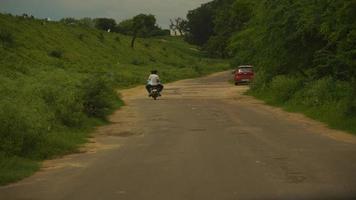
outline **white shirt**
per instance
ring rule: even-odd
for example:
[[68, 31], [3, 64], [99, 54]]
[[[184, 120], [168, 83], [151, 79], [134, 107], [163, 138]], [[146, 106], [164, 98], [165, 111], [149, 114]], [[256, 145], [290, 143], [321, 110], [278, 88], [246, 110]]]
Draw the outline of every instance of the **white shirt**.
[[148, 84], [154, 86], [158, 85], [160, 81], [159, 80], [159, 76], [155, 74], [151, 74], [148, 79]]

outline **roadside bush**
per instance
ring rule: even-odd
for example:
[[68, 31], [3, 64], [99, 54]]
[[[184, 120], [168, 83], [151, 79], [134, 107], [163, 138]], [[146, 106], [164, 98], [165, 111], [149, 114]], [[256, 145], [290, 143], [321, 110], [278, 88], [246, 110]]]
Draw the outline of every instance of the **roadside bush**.
[[326, 77], [326, 78], [311, 82], [306, 86], [306, 88], [300, 91], [296, 94], [296, 96], [300, 102], [304, 105], [309, 106], [320, 106], [326, 103], [327, 102], [332, 102], [333, 100], [333, 95], [335, 92], [335, 84], [334, 80], [330, 77]]
[[294, 77], [289, 77], [282, 75], [273, 78], [270, 84], [269, 83], [268, 95], [271, 101], [274, 102], [280, 103], [284, 103], [290, 99], [298, 89], [299, 89], [303, 86], [302, 83], [301, 79]]
[[[33, 158], [36, 157], [37, 153], [40, 143], [44, 141], [44, 134], [48, 131], [48, 127], [51, 127], [49, 122], [50, 116], [46, 112], [45, 108], [39, 103], [32, 103], [35, 101], [29, 101], [27, 102], [23, 99], [16, 99], [18, 100], [10, 99], [3, 99], [0, 104], [0, 124], [0, 152], [4, 152], [8, 155], [15, 155], [25, 157], [29, 157]], [[33, 97], [30, 98], [33, 100]]]
[[149, 61], [155, 63], [157, 62], [157, 59], [151, 55], [149, 57]]
[[322, 106], [337, 108], [337, 112], [343, 115], [348, 115], [353, 113], [352, 111], [355, 107], [354, 89], [349, 82], [336, 81], [330, 77], [326, 77], [315, 81], [311, 82], [303, 89], [299, 91], [295, 94], [295, 101], [302, 105], [310, 107], [324, 107]]
[[50, 51], [48, 55], [55, 58], [62, 58], [63, 55], [63, 51], [61, 50], [54, 50]]
[[36, 96], [40, 97], [48, 108], [52, 113], [54, 117], [54, 123], [59, 124], [62, 126], [74, 128], [78, 128], [82, 127], [87, 117], [83, 111], [84, 110], [83, 101], [83, 92], [81, 87], [83, 77], [76, 73], [66, 73], [63, 69], [58, 69], [51, 72], [42, 72], [37, 74], [36, 78], [26, 85], [32, 85], [30, 90], [33, 91]]
[[82, 41], [84, 40], [85, 36], [86, 35], [82, 33], [78, 35], [78, 39]]
[[262, 91], [266, 89], [268, 85], [269, 81], [270, 83], [271, 78], [269, 74], [262, 70], [261, 70], [256, 73], [255, 74], [253, 81], [251, 84], [251, 88], [250, 86], [252, 92], [257, 92], [257, 90], [261, 90]]
[[4, 30], [0, 30], [0, 41], [2, 46], [5, 47], [12, 47], [14, 44], [14, 39], [13, 35], [9, 32]]
[[131, 60], [131, 64], [136, 65], [144, 65], [145, 63], [145, 61], [143, 59], [137, 58], [136, 57]]
[[83, 88], [83, 101], [84, 111], [88, 117], [97, 117], [105, 120], [105, 116], [111, 113], [116, 106], [119, 99], [116, 93], [113, 88], [113, 83], [109, 81], [103, 77], [97, 77], [93, 76], [84, 81]]
[[81, 96], [81, 91], [76, 87], [67, 82], [59, 82], [56, 84], [43, 84], [41, 88], [41, 96], [50, 109], [54, 112], [55, 118], [58, 122], [65, 126], [70, 127], [81, 127], [83, 122], [85, 118], [85, 115], [83, 111], [83, 102]]
[[99, 35], [97, 37], [99, 41], [103, 43], [105, 40], [104, 34], [103, 33], [99, 33]]

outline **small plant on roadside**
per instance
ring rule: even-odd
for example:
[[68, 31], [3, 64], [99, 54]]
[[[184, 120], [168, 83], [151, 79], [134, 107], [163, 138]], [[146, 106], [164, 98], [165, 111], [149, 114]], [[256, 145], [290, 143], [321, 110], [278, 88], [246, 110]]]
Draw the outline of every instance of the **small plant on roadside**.
[[78, 39], [82, 41], [84, 40], [85, 36], [86, 35], [82, 33], [78, 35]]
[[149, 57], [149, 61], [155, 63], [157, 62], [156, 58], [151, 55]]
[[121, 40], [119, 36], [117, 36], [113, 39], [117, 42], [121, 42]]
[[99, 41], [103, 43], [105, 40], [104, 34], [103, 33], [99, 33], [99, 35], [97, 37]]
[[9, 32], [4, 30], [0, 30], [0, 41], [2, 46], [5, 47], [12, 47], [14, 44], [14, 39], [13, 35]]
[[48, 55], [55, 58], [62, 58], [63, 55], [63, 51], [61, 50], [54, 50], [50, 51]]
[[136, 65], [144, 65], [145, 63], [145, 61], [141, 59], [137, 58], [133, 58], [131, 62], [131, 64]]

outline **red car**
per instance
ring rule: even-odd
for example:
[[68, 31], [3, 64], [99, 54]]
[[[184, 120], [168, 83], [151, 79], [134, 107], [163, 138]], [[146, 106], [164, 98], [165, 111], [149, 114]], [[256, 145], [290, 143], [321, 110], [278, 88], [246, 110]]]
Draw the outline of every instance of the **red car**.
[[253, 66], [249, 65], [245, 65], [243, 66], [239, 66], [234, 72], [234, 77], [235, 85], [237, 85], [241, 83], [248, 83], [252, 81], [254, 77], [254, 73]]

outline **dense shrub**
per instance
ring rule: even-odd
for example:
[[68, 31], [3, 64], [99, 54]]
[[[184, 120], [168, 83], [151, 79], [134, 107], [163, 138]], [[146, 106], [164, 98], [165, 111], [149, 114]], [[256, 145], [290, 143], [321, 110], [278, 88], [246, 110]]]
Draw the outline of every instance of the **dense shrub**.
[[104, 34], [101, 32], [97, 35], [98, 40], [103, 43], [105, 40]]
[[303, 86], [302, 83], [301, 79], [293, 77], [289, 77], [281, 75], [279, 76], [274, 77], [269, 85], [268, 91], [268, 95], [273, 102], [285, 103], [287, 101], [292, 97], [297, 90]]
[[55, 58], [62, 58], [63, 54], [63, 51], [61, 50], [53, 50], [49, 52], [48, 55]]
[[333, 95], [335, 92], [335, 85], [334, 81], [331, 77], [327, 77], [313, 82], [308, 85], [304, 91], [302, 96], [304, 97], [301, 102], [302, 102], [307, 105], [314, 106], [319, 106], [325, 104], [326, 102], [330, 102], [333, 101]]
[[82, 41], [83, 41], [86, 36], [84, 36], [86, 35], [82, 33], [78, 35], [78, 39]]
[[15, 99], [2, 99], [0, 105], [0, 110], [3, 112], [0, 112], [0, 152], [4, 152], [9, 155], [14, 155], [28, 157], [35, 157], [37, 153], [40, 143], [44, 141], [44, 136], [48, 131], [50, 125], [49, 121], [50, 117], [43, 106], [39, 103], [35, 103], [21, 99], [13, 100]]
[[113, 88], [113, 83], [104, 76], [99, 77], [93, 76], [84, 81], [83, 90], [83, 100], [84, 112], [90, 117], [96, 117], [100, 118], [105, 119], [105, 116], [109, 114], [117, 104], [119, 100], [117, 94]]
[[76, 85], [74, 81], [71, 81], [75, 78], [65, 75], [62, 71], [62, 73], [56, 72], [59, 74], [55, 74], [44, 79], [38, 87], [39, 94], [49, 108], [54, 114], [57, 121], [63, 125], [69, 127], [81, 127], [82, 123], [84, 122], [85, 116], [83, 112], [83, 102], [81, 93], [82, 93], [78, 85]]
[[335, 107], [335, 106], [339, 107], [338, 111], [342, 114], [345, 114], [351, 111], [353, 106], [354, 101], [353, 94], [353, 88], [349, 83], [345, 82], [337, 81], [330, 77], [326, 77], [319, 80], [310, 82], [306, 87], [299, 91], [295, 95], [295, 101], [303, 105], [313, 107], [317, 107], [326, 106]]
[[13, 35], [9, 32], [5, 30], [0, 29], [0, 44], [4, 47], [12, 47], [14, 44], [14, 39]]
[[141, 59], [143, 58], [134, 57], [131, 61], [131, 64], [136, 65], [144, 65], [145, 64], [145, 60]]
[[272, 78], [269, 74], [262, 70], [255, 74], [253, 82], [251, 84], [251, 89], [252, 91], [261, 90], [263, 91], [264, 90], [267, 88], [268, 84]]

